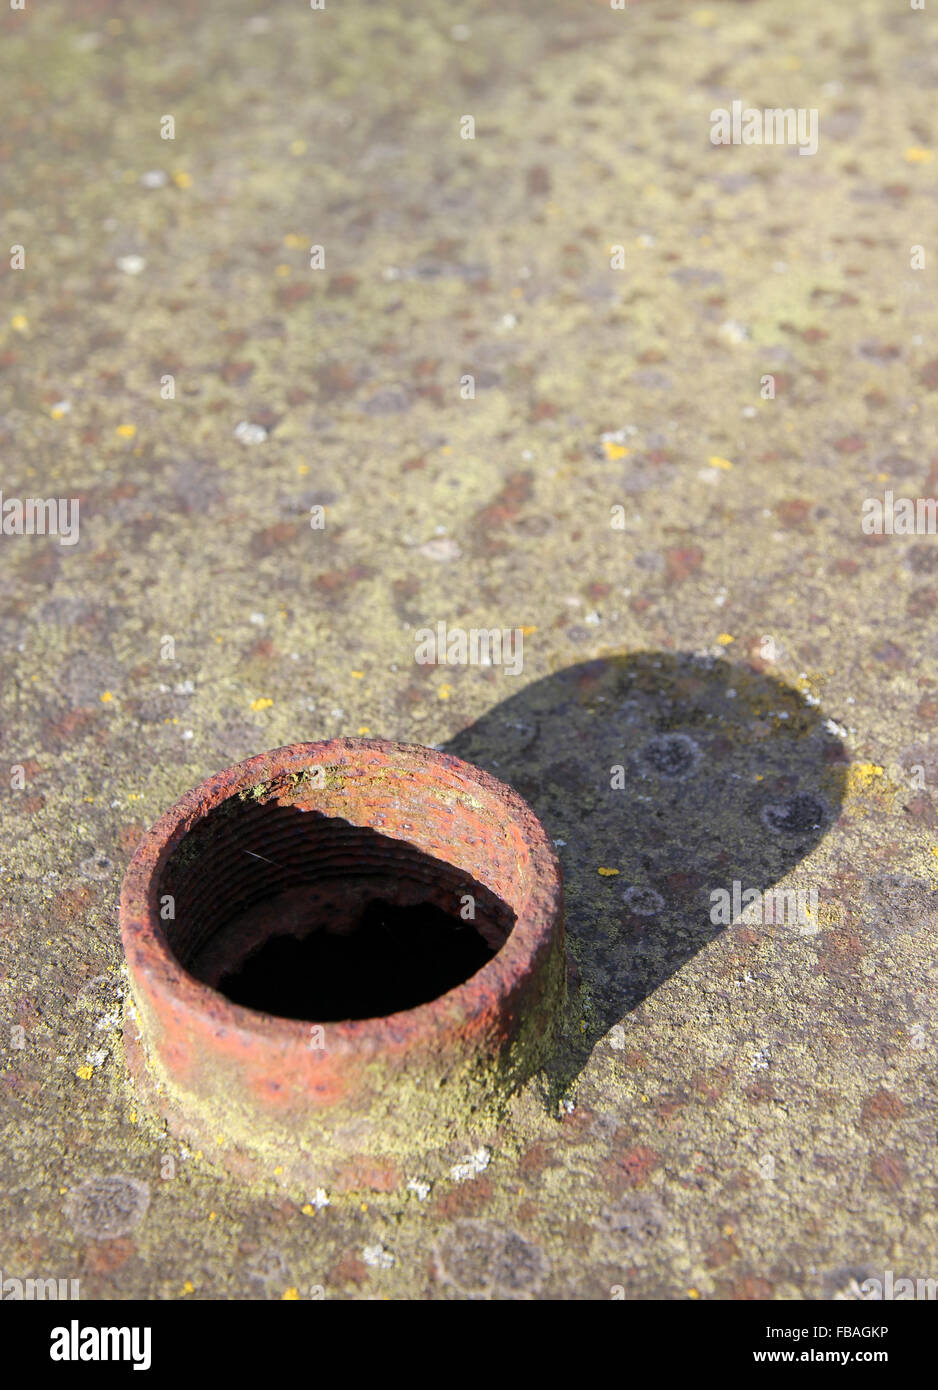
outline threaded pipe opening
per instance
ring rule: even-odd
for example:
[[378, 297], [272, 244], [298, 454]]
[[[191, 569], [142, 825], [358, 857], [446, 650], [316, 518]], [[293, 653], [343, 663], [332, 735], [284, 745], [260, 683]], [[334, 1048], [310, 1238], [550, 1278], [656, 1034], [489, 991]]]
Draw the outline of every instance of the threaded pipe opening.
[[[320, 811], [310, 804], [286, 800], [265, 788], [258, 794], [241, 793], [224, 800], [190, 828], [168, 858], [158, 880], [158, 899], [171, 904], [172, 916], [163, 923], [168, 945], [188, 973], [238, 1004], [281, 1017], [321, 1022], [381, 1017], [427, 1003], [468, 980], [504, 946], [516, 919], [514, 908], [476, 874], [491, 876], [491, 826], [470, 823], [479, 813], [460, 807], [461, 836], [441, 858], [405, 837], [408, 813], [394, 792], [394, 834]], [[378, 803], [370, 806], [370, 816], [379, 824], [392, 818]]]

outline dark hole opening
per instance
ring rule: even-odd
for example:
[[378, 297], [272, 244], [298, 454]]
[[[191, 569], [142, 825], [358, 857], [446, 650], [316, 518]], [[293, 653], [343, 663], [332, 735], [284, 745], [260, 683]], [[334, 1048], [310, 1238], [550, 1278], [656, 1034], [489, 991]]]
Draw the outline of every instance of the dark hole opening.
[[428, 902], [405, 906], [381, 899], [369, 901], [350, 932], [313, 931], [301, 938], [284, 934], [272, 936], [218, 982], [217, 988], [235, 1003], [282, 1017], [325, 1022], [383, 1016], [428, 1002], [467, 980], [496, 954], [471, 923]]
[[225, 800], [186, 835], [168, 863], [159, 890], [174, 902], [174, 915], [166, 921], [167, 940], [186, 971], [238, 1004], [268, 1014], [316, 1023], [380, 1017], [425, 1004], [469, 980], [504, 945], [516, 922], [514, 908], [474, 876], [469, 867], [430, 855], [411, 843], [345, 820], [251, 798]]

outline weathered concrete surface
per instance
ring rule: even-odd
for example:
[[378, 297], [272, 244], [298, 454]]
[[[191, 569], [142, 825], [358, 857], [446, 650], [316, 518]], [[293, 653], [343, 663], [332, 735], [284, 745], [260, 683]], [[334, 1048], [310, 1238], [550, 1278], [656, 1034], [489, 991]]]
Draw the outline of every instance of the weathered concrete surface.
[[[2, 637], [2, 1265], [4, 1276], [81, 1275], [83, 1296], [344, 1297], [566, 1296], [830, 1297], [866, 1274], [936, 1275], [937, 540], [861, 533], [865, 497], [935, 494], [935, 13], [893, 3], [720, 5], [476, 4], [466, 21], [448, 5], [133, 5], [84, 2], [2, 13], [4, 244], [25, 247], [26, 269], [0, 268], [3, 496], [80, 497], [80, 543], [0, 535]], [[168, 1139], [128, 1086], [118, 1037], [123, 979], [116, 918], [117, 887], [140, 830], [203, 776], [266, 747], [365, 731], [400, 740], [449, 745], [517, 784], [561, 844], [577, 982], [555, 1073], [523, 1098], [491, 1146], [424, 1192], [421, 1173], [367, 1169], [301, 1205], [277, 1185], [244, 1186]], [[415, 665], [413, 629], [436, 624], [525, 628], [524, 671]], [[820, 150], [709, 144], [710, 110], [732, 103], [820, 109]], [[709, 892], [732, 883], [819, 890], [819, 931], [708, 922]], [[667, 731], [695, 740], [677, 756], [649, 743]], [[234, 436], [244, 420], [269, 432], [255, 445]]]

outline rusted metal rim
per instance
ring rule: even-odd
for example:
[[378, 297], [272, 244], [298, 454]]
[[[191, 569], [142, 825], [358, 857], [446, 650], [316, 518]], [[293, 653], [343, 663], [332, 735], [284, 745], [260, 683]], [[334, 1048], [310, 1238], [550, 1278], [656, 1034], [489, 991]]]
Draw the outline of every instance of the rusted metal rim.
[[[559, 866], [543, 827], [519, 795], [477, 767], [433, 749], [366, 739], [341, 739], [276, 748], [213, 776], [182, 798], [143, 838], [125, 876], [121, 896], [121, 929], [135, 1008], [124, 1024], [129, 1064], [138, 1082], [178, 1129], [208, 1147], [276, 1166], [303, 1181], [338, 1179], [349, 1162], [435, 1153], [492, 1118], [506, 1097], [541, 1064], [552, 1041], [563, 990], [562, 890]], [[195, 974], [193, 963], [226, 926], [226, 916], [302, 885], [333, 905], [336, 881], [370, 882], [410, 884], [401, 901], [425, 897], [437, 904], [470, 881], [493, 908], [489, 927], [504, 944], [470, 978], [427, 1002], [382, 1016], [322, 1022], [274, 1016], [234, 1002]]]

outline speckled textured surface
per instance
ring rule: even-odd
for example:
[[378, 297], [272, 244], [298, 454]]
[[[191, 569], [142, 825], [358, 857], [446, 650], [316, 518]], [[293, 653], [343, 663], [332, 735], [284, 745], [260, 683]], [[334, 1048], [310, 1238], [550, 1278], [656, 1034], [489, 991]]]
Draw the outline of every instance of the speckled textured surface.
[[[83, 1297], [588, 1298], [850, 1297], [864, 1275], [938, 1276], [936, 1193], [938, 538], [862, 533], [864, 498], [935, 495], [935, 270], [935, 13], [887, 3], [603, 4], [352, 5], [117, 4], [80, 0], [0, 15], [5, 254], [0, 265], [0, 436], [3, 497], [79, 497], [80, 542], [0, 534], [2, 677], [0, 985], [0, 1254], [4, 1276], [81, 1276]], [[450, 1177], [363, 1172], [357, 1193], [313, 1190], [302, 1204], [270, 1180], [245, 1185], [169, 1138], [128, 1085], [119, 1036], [123, 976], [116, 891], [142, 828], [209, 773], [278, 744], [367, 733], [449, 748], [515, 785], [543, 819], [562, 856], [573, 979], [563, 1043], [549, 1076], [523, 1094], [488, 1148], [456, 1155]], [[710, 145], [710, 110], [733, 102], [819, 109], [819, 149]], [[524, 670], [414, 663], [416, 628], [524, 628]], [[811, 929], [709, 921], [709, 894], [733, 884], [818, 891]]]

